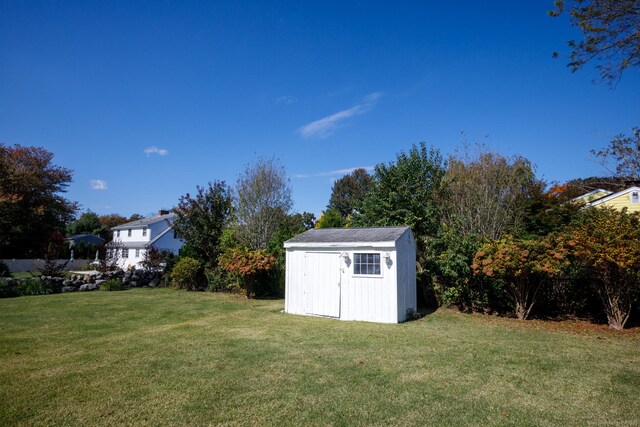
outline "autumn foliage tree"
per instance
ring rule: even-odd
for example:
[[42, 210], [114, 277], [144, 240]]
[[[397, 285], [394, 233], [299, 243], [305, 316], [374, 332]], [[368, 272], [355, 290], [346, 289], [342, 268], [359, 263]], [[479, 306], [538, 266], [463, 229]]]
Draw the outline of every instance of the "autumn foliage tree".
[[475, 275], [482, 275], [495, 279], [502, 280], [506, 286], [513, 303], [516, 316], [522, 320], [527, 319], [536, 302], [542, 285], [549, 279], [561, 274], [563, 266], [567, 263], [568, 248], [548, 240], [531, 240], [519, 239], [508, 235], [501, 239], [489, 242], [482, 246], [475, 256], [471, 267]]
[[47, 248], [49, 239], [52, 233], [63, 232], [66, 223], [70, 221], [78, 206], [62, 196], [72, 179], [72, 170], [53, 164], [53, 154], [42, 147], [8, 146], [0, 143], [0, 258], [19, 257], [41, 257]]
[[573, 248], [571, 252], [590, 275], [597, 294], [603, 303], [609, 326], [615, 329], [623, 329], [632, 311], [633, 304], [637, 302], [640, 290], [640, 214], [599, 207], [586, 209], [578, 222], [565, 233], [566, 246]]
[[220, 267], [228, 273], [232, 274], [240, 279], [240, 284], [248, 299], [255, 297], [257, 293], [265, 293], [265, 289], [258, 289], [258, 285], [264, 285], [269, 282], [267, 276], [276, 266], [277, 262], [276, 258], [265, 250], [250, 250], [246, 248], [237, 248], [225, 252], [220, 256], [219, 261]]

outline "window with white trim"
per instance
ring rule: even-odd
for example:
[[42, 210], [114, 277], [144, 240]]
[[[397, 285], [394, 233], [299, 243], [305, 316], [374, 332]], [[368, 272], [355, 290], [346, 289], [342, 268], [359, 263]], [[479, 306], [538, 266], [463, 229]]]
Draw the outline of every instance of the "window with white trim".
[[135, 252], [135, 256], [137, 259], [140, 255], [140, 249], [136, 249]]
[[128, 229], [128, 237], [131, 237], [132, 235], [132, 229]]
[[380, 253], [354, 253], [354, 274], [359, 275], [381, 275], [380, 257]]
[[120, 230], [117, 230], [116, 233], [116, 237], [120, 237]]
[[148, 229], [144, 228], [143, 227], [142, 232], [143, 237], [147, 235], [147, 230]]
[[129, 250], [127, 249], [122, 249], [122, 258], [128, 258]]
[[636, 191], [632, 191], [631, 194], [630, 199], [631, 197], [631, 203], [634, 204], [640, 204], [640, 192]]

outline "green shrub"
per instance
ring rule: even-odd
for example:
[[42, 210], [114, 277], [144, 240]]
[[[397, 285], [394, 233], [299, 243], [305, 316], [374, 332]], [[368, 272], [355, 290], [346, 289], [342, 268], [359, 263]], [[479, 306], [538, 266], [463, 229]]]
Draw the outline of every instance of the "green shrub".
[[170, 276], [172, 286], [177, 288], [195, 291], [206, 289], [206, 280], [204, 276], [204, 270], [202, 265], [198, 260], [188, 257], [181, 257], [179, 261], [174, 266]]
[[120, 280], [116, 279], [109, 279], [101, 284], [100, 286], [100, 290], [103, 291], [117, 291], [124, 290], [124, 286]]
[[47, 282], [36, 278], [21, 281], [18, 287], [18, 291], [20, 295], [25, 295], [29, 296], [36, 295], [46, 295], [52, 293], [52, 289]]
[[15, 286], [15, 280], [0, 280], [0, 298], [8, 298], [20, 296], [18, 292], [17, 286]]

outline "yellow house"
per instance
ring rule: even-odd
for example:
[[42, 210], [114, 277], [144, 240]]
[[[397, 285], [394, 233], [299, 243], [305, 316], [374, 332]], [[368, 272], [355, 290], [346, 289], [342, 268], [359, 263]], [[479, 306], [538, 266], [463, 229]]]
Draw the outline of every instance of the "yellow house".
[[[618, 209], [627, 208], [627, 212], [640, 212], [640, 187], [633, 186], [619, 192], [613, 193], [586, 203], [586, 206], [606, 206]], [[585, 195], [580, 197], [587, 196]]]
[[596, 189], [571, 200], [574, 202], [589, 203], [609, 195], [613, 194], [613, 192], [608, 190], [602, 189]]

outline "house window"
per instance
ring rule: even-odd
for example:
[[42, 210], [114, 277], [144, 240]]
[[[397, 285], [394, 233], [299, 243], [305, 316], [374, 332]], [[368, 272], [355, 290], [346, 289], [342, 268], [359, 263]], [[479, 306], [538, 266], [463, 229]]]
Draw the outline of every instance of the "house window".
[[639, 204], [640, 202], [640, 192], [635, 191], [631, 193], [631, 203], [634, 204]]
[[140, 249], [136, 249], [135, 252], [135, 257], [138, 258], [139, 258], [140, 254]]
[[131, 237], [132, 235], [132, 230], [130, 229], [128, 229], [128, 237]]
[[147, 235], [147, 230], [148, 229], [144, 228], [142, 230], [142, 235], [145, 236]]
[[178, 238], [176, 230], [173, 230], [173, 238], [176, 239]]
[[380, 254], [368, 253], [354, 253], [354, 274], [367, 275], [381, 275], [380, 260]]
[[129, 250], [127, 249], [122, 249], [122, 257], [124, 258], [128, 258], [128, 256]]
[[117, 230], [116, 233], [116, 237], [120, 237], [120, 230]]

